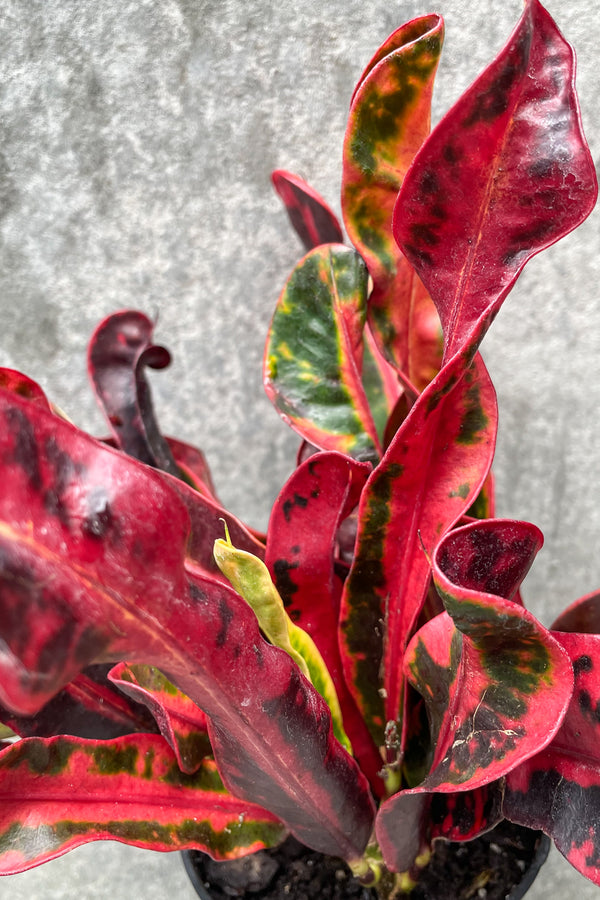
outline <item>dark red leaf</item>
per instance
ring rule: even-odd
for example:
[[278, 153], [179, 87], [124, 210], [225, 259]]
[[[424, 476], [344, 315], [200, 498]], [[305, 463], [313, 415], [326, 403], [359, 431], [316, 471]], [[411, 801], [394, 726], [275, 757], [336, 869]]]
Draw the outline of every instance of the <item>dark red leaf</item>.
[[[572, 700], [560, 729], [549, 746], [507, 775], [503, 813], [512, 821], [543, 830], [551, 837], [562, 854], [584, 875], [600, 886], [600, 634], [575, 634], [554, 632], [554, 637], [568, 653], [573, 663], [575, 682]], [[548, 725], [554, 725], [554, 719], [548, 713]]]
[[595, 591], [577, 600], [562, 612], [552, 625], [553, 631], [600, 634], [600, 592]]
[[187, 482], [199, 492], [208, 496], [219, 504], [210, 470], [204, 454], [198, 448], [168, 436], [165, 439], [179, 470], [183, 473]]
[[88, 347], [88, 371], [99, 401], [105, 413], [119, 449], [147, 464], [164, 470], [175, 476], [180, 474], [168, 444], [160, 432], [155, 418], [150, 391], [144, 372], [145, 365], [160, 370], [170, 364], [170, 355], [166, 348], [152, 344], [154, 323], [142, 313], [134, 310], [125, 310], [107, 317], [95, 330]]
[[141, 704], [133, 702], [112, 686], [106, 678], [111, 664], [90, 666], [68, 684], [33, 716], [17, 716], [6, 710], [0, 708], [0, 720], [21, 737], [38, 736], [48, 737], [61, 734], [86, 738], [105, 739], [118, 737], [135, 732], [157, 732], [158, 728], [153, 718]]
[[307, 251], [322, 244], [331, 243], [343, 243], [343, 233], [336, 216], [321, 196], [300, 177], [283, 170], [275, 170], [271, 176], [274, 187], [284, 204], [291, 223]]

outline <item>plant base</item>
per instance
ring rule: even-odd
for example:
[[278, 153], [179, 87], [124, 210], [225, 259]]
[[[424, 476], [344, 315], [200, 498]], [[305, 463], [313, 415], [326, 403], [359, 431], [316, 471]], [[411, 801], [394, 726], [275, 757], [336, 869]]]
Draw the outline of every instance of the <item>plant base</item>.
[[[342, 861], [310, 850], [292, 838], [288, 838], [281, 846], [229, 862], [216, 862], [199, 851], [187, 851], [182, 854], [187, 872], [198, 895], [204, 900], [229, 900], [233, 897], [248, 897], [263, 900], [375, 900], [376, 894], [359, 883]], [[424, 871], [420, 882], [407, 897], [413, 900], [520, 900], [531, 885], [548, 853], [549, 839], [541, 833], [503, 821], [499, 826], [476, 840], [465, 843], [438, 842], [431, 862]]]

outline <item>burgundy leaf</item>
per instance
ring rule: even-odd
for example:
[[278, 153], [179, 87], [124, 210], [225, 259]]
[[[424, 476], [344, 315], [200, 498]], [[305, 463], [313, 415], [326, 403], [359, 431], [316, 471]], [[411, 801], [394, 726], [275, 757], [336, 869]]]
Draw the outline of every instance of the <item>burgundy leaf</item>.
[[7, 489], [0, 495], [0, 700], [18, 713], [33, 714], [89, 663], [124, 659], [156, 666], [208, 715], [210, 739], [223, 780], [234, 794], [268, 809], [307, 845], [351, 860], [361, 855], [370, 834], [374, 809], [365, 777], [333, 736], [330, 713], [324, 701], [301, 674], [287, 654], [262, 640], [254, 613], [229, 587], [186, 570], [185, 562], [190, 523], [186, 508], [170, 485], [178, 482], [98, 442], [35, 405], [0, 390], [0, 460]]
[[600, 634], [600, 592], [595, 591], [577, 600], [562, 612], [552, 625], [553, 631], [568, 632], [576, 632], [596, 634]]
[[95, 330], [88, 348], [88, 371], [99, 401], [106, 415], [118, 447], [126, 453], [147, 464], [164, 470], [175, 476], [180, 474], [168, 444], [160, 432], [153, 411], [150, 389], [144, 374], [145, 365], [160, 370], [170, 364], [170, 355], [166, 348], [152, 344], [154, 323], [142, 313], [134, 310], [125, 310], [107, 317]]
[[300, 177], [283, 170], [275, 170], [271, 176], [273, 185], [284, 204], [291, 223], [307, 251], [322, 244], [331, 243], [343, 243], [343, 233], [336, 216], [321, 196]]
[[394, 234], [399, 244], [416, 269], [436, 305], [444, 328], [445, 359], [449, 359], [461, 349], [480, 340], [527, 260], [579, 225], [593, 209], [598, 191], [594, 166], [581, 129], [578, 103], [574, 87], [574, 53], [538, 0], [528, 0], [523, 16], [505, 48], [445, 116], [422, 147], [404, 181], [394, 212]]
[[168, 436], [165, 439], [180, 472], [184, 475], [186, 481], [199, 492], [213, 499], [219, 504], [210, 470], [204, 454], [198, 448]]

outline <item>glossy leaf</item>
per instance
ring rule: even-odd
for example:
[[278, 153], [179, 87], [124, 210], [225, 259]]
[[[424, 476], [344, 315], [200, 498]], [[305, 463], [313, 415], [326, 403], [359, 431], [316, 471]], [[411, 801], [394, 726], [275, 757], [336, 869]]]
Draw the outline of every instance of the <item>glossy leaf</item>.
[[191, 445], [168, 436], [165, 438], [177, 466], [187, 482], [199, 492], [210, 497], [218, 503], [218, 500], [211, 473], [206, 459], [202, 451]]
[[594, 591], [576, 601], [564, 610], [555, 621], [552, 626], [552, 630], [563, 632], [576, 632], [594, 634], [600, 634], [600, 592]]
[[344, 144], [342, 207], [346, 228], [353, 243], [365, 260], [375, 285], [369, 303], [369, 320], [383, 353], [420, 391], [436, 376], [441, 358], [441, 336], [439, 318], [426, 290], [394, 240], [391, 227], [394, 205], [406, 172], [429, 132], [432, 89], [443, 41], [443, 23], [440, 16], [430, 15], [412, 20], [393, 33], [378, 51], [359, 81], [352, 102]]
[[336, 216], [321, 196], [300, 177], [284, 170], [275, 170], [271, 176], [273, 185], [284, 204], [291, 223], [307, 251], [322, 244], [335, 243], [343, 243], [343, 233]]
[[382, 782], [378, 775], [381, 768], [381, 759], [349, 693], [343, 675], [337, 637], [341, 583], [335, 571], [335, 551], [340, 527], [357, 504], [370, 469], [368, 465], [334, 452], [323, 452], [310, 457], [300, 464], [280, 492], [273, 506], [269, 522], [265, 560], [291, 619], [312, 636], [326, 664], [335, 685], [341, 708], [344, 726], [362, 770], [368, 777], [376, 793], [381, 793]]
[[6, 368], [0, 368], [0, 388], [4, 390], [11, 391], [28, 400], [39, 404], [46, 409], [51, 410], [51, 406], [43, 391], [39, 385], [27, 376], [17, 370]]
[[[425, 782], [430, 785], [468, 783], [474, 787], [489, 781], [514, 767], [514, 758], [522, 759], [551, 740], [567, 708], [572, 693], [572, 672], [568, 657], [546, 629], [520, 604], [511, 602], [542, 543], [541, 532], [532, 524], [507, 520], [488, 520], [456, 529], [447, 535], [434, 554], [434, 579], [448, 613], [461, 636], [460, 662], [450, 687], [450, 705], [443, 709], [437, 704], [437, 712], [442, 715], [437, 732], [435, 766]], [[426, 700], [431, 696], [419, 658], [419, 633], [408, 651], [406, 664]], [[426, 657], [428, 653], [427, 639], [423, 637]], [[431, 720], [435, 723], [435, 714], [431, 705]], [[452, 637], [448, 647], [457, 639]]]
[[22, 737], [38, 736], [47, 737], [62, 734], [86, 738], [105, 739], [118, 737], [135, 732], [153, 733], [158, 730], [155, 720], [141, 704], [129, 699], [113, 686], [107, 678], [111, 665], [95, 665], [87, 668], [68, 684], [33, 716], [18, 716], [5, 709], [0, 708], [0, 720], [11, 727], [14, 732]]
[[434, 754], [431, 771], [420, 786], [397, 794], [384, 803], [378, 816], [377, 833], [387, 864], [399, 872], [411, 867], [413, 861], [394, 845], [393, 836], [406, 815], [405, 804], [412, 810], [415, 795], [437, 792], [450, 793], [482, 787], [498, 779], [546, 746], [557, 732], [570, 701], [572, 690], [572, 669], [568, 655], [544, 627], [520, 605], [511, 601], [542, 542], [540, 531], [530, 524], [503, 520], [491, 520], [449, 531], [434, 554], [434, 577], [447, 611], [424, 625], [410, 642], [405, 659], [406, 673], [427, 703]]
[[263, 642], [253, 612], [228, 586], [186, 570], [185, 557], [190, 525], [186, 509], [170, 486], [173, 479], [108, 448], [36, 406], [0, 390], [0, 459], [7, 488], [0, 497], [0, 635], [0, 699], [19, 713], [32, 714], [91, 662], [124, 659], [156, 666], [208, 715], [210, 739], [223, 780], [234, 794], [271, 810], [304, 843], [350, 860], [360, 855], [371, 831], [373, 811], [367, 784], [354, 762], [333, 737], [328, 707], [284, 652]]
[[265, 351], [264, 380], [267, 394], [284, 420], [307, 440], [321, 449], [336, 450], [361, 459], [375, 459], [380, 450], [379, 440], [361, 381], [363, 332], [365, 324], [368, 276], [363, 262], [356, 252], [340, 245], [326, 245], [311, 251], [295, 268], [280, 297], [271, 325]]
[[456, 386], [453, 373], [460, 370], [460, 359], [455, 360], [421, 396], [395, 436], [379, 466], [370, 477], [361, 498], [356, 556], [344, 589], [342, 605], [342, 656], [347, 680], [376, 743], [383, 745], [386, 721], [401, 720], [403, 691], [402, 656], [425, 600], [430, 577], [430, 556], [444, 532], [463, 514], [477, 496], [491, 464], [495, 440], [497, 416], [495, 394], [481, 358]]
[[120, 688], [123, 693], [138, 704], [143, 704], [151, 713], [159, 728], [160, 732], [175, 754], [179, 768], [183, 773], [192, 774], [198, 771], [204, 760], [212, 751], [207, 732], [208, 728], [207, 717], [198, 706], [179, 690], [155, 667], [143, 665], [130, 665], [119, 663], [111, 669], [109, 677], [112, 683]]
[[401, 395], [403, 389], [395, 370], [385, 358], [378, 347], [368, 322], [364, 334], [362, 382], [378, 436], [383, 445], [388, 446], [385, 442], [386, 430], [391, 415]]
[[572, 634], [554, 632], [554, 637], [568, 653], [572, 661], [575, 674], [573, 697], [561, 727], [550, 745], [543, 751], [512, 771], [507, 777], [504, 801], [504, 814], [513, 821], [543, 830], [551, 837], [562, 854], [584, 875], [596, 884], [600, 883], [600, 635]]
[[528, 259], [582, 223], [593, 207], [598, 193], [593, 163], [581, 129], [578, 103], [574, 88], [574, 53], [538, 0], [528, 0], [523, 16], [505, 48], [444, 117], [423, 146], [403, 184], [394, 212], [394, 235], [435, 302], [444, 328], [445, 360], [481, 337]]
[[0, 874], [12, 874], [45, 862], [89, 841], [111, 839], [153, 850], [168, 851], [194, 848], [203, 850], [218, 859], [234, 858], [280, 842], [285, 836], [285, 828], [268, 812], [231, 796], [223, 786], [214, 761], [206, 760], [195, 776], [184, 775], [178, 769], [175, 757], [159, 735], [134, 735], [111, 741], [89, 741], [64, 737], [26, 739], [0, 752]]
[[166, 348], [154, 345], [151, 341], [155, 324], [142, 313], [134, 310], [125, 310], [107, 317], [95, 330], [88, 348], [88, 371], [98, 399], [105, 413], [118, 447], [126, 453], [147, 464], [164, 470], [175, 476], [180, 474], [168, 444], [160, 432], [155, 418], [150, 391], [144, 372], [146, 365], [159, 370], [170, 365], [170, 355]]
[[223, 536], [223, 522], [225, 522], [236, 546], [260, 558], [264, 558], [264, 546], [244, 524], [224, 508], [208, 494], [201, 494], [183, 481], [161, 473], [162, 477], [168, 486], [179, 498], [185, 506], [190, 520], [191, 529], [186, 548], [187, 564], [201, 574], [225, 581], [214, 559], [214, 541]]

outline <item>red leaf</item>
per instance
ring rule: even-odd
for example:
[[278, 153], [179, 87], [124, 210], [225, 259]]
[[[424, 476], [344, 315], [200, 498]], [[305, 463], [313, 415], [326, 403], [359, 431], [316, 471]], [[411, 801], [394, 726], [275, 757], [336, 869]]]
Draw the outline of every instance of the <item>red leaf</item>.
[[552, 630], [564, 632], [576, 632], [596, 634], [600, 634], [600, 592], [594, 591], [576, 601], [564, 610], [555, 621], [552, 626]]
[[208, 463], [202, 451], [193, 446], [176, 439], [166, 436], [166, 440], [179, 470], [183, 473], [187, 482], [199, 492], [208, 496], [219, 504]]
[[417, 400], [364, 489], [359, 510], [359, 527], [355, 559], [345, 585], [342, 606], [342, 655], [347, 681], [376, 742], [383, 745], [386, 721], [401, 719], [403, 686], [401, 661], [426, 595], [430, 574], [430, 556], [444, 532], [463, 514], [477, 495], [490, 467], [495, 440], [497, 414], [495, 393], [480, 357], [464, 378], [455, 386], [456, 371], [462, 374], [461, 361], [457, 357]]
[[300, 177], [283, 170], [275, 170], [271, 176], [274, 187], [285, 205], [290, 221], [307, 251], [322, 244], [331, 243], [343, 243], [343, 233], [336, 216], [321, 196]]
[[125, 310], [107, 317], [96, 329], [88, 347], [88, 371], [99, 401], [106, 415], [118, 447], [126, 453], [147, 464], [167, 471], [176, 476], [180, 475], [168, 444], [160, 432], [153, 411], [150, 389], [144, 374], [144, 366], [161, 369], [170, 365], [170, 355], [166, 348], [152, 344], [154, 324], [142, 312]]
[[194, 575], [184, 567], [190, 525], [187, 511], [162, 474], [95, 441], [66, 422], [17, 397], [0, 391], [0, 457], [6, 489], [0, 496], [0, 695], [4, 703], [19, 713], [31, 714], [92, 661], [125, 659], [157, 666], [209, 716], [209, 736], [223, 779], [237, 795], [266, 807], [307, 845], [350, 860], [361, 855], [371, 830], [373, 808], [368, 786], [355, 763], [333, 737], [330, 713], [324, 701], [303, 677], [287, 654], [262, 640], [253, 612], [235, 592], [218, 582]]
[[433, 298], [443, 323], [446, 360], [468, 345], [478, 342], [528, 259], [576, 227], [592, 210], [598, 193], [594, 167], [580, 124], [579, 109], [574, 87], [574, 59], [572, 50], [538, 0], [528, 0], [522, 19], [504, 49], [448, 113], [426, 141], [404, 181], [394, 212], [394, 235]]
[[0, 720], [21, 737], [67, 735], [99, 739], [113, 738], [136, 732], [156, 732], [157, 728], [155, 721], [143, 706], [130, 700], [107, 681], [107, 675], [110, 665], [89, 666], [68, 684], [37, 713], [30, 717], [17, 716], [6, 710], [0, 709]]
[[51, 406], [40, 386], [27, 376], [16, 370], [5, 368], [0, 368], [0, 388], [13, 392], [22, 397], [31, 401], [39, 404], [47, 410], [51, 410]]
[[575, 682], [572, 700], [560, 729], [549, 746], [541, 752], [507, 775], [503, 814], [512, 821], [543, 830], [551, 837], [562, 854], [584, 875], [600, 886], [600, 636], [554, 632], [554, 637], [567, 651], [573, 663]]
[[159, 473], [171, 490], [175, 493], [186, 507], [190, 522], [191, 529], [186, 548], [187, 566], [198, 573], [228, 584], [215, 562], [213, 552], [215, 540], [224, 537], [224, 522], [226, 523], [235, 546], [263, 559], [265, 551], [264, 544], [239, 520], [220, 505], [218, 501], [207, 494], [201, 494], [184, 482], [165, 473]]

